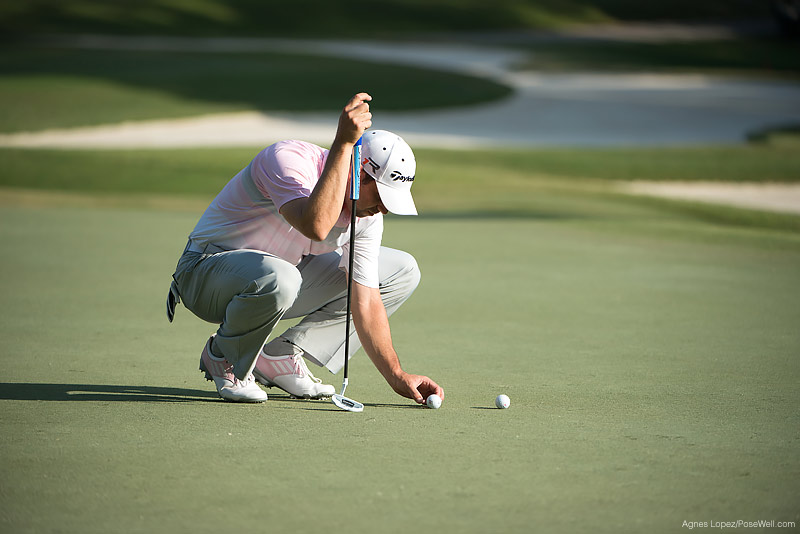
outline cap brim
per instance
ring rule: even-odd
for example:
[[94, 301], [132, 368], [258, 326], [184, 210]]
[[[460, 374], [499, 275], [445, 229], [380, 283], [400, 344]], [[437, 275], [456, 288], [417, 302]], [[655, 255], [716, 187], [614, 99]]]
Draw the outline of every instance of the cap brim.
[[388, 211], [397, 215], [418, 215], [410, 190], [403, 191], [395, 189], [380, 182], [376, 181], [378, 187], [378, 191], [382, 202]]

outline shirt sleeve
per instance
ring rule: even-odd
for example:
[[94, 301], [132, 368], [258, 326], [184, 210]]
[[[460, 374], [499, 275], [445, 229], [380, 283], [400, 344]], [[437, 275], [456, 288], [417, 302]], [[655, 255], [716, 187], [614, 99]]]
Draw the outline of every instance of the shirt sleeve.
[[303, 144], [291, 141], [283, 141], [268, 147], [255, 158], [252, 168], [252, 175], [255, 185], [264, 196], [272, 200], [278, 210], [287, 202], [300, 198], [309, 197], [319, 177], [319, 158]]
[[[353, 280], [362, 285], [372, 288], [378, 288], [380, 281], [378, 264], [383, 228], [383, 214], [378, 214], [373, 216], [358, 219], [356, 225], [356, 234], [354, 252]], [[342, 247], [343, 252], [339, 267], [346, 272], [349, 265], [349, 239]]]

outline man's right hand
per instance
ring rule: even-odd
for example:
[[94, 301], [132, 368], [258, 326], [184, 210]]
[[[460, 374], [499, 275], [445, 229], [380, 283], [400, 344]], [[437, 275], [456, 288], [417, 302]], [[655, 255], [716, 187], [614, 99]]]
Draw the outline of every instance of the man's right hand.
[[428, 396], [435, 394], [439, 396], [443, 401], [444, 397], [444, 390], [436, 383], [431, 379], [426, 376], [408, 374], [404, 372], [402, 374], [390, 380], [389, 382], [394, 391], [398, 394], [402, 396], [413, 400], [420, 404], [424, 404]]
[[358, 93], [348, 102], [340, 115], [336, 137], [336, 142], [354, 145], [363, 134], [372, 124], [372, 115], [369, 110], [369, 106], [368, 102], [373, 99], [368, 93]]
[[368, 103], [372, 98], [368, 93], [359, 93], [348, 102], [340, 117], [336, 137], [331, 147], [322, 173], [310, 196], [296, 199], [286, 203], [280, 209], [280, 213], [288, 222], [305, 236], [314, 241], [321, 241], [326, 238], [341, 214], [350, 172], [353, 146], [372, 123]]

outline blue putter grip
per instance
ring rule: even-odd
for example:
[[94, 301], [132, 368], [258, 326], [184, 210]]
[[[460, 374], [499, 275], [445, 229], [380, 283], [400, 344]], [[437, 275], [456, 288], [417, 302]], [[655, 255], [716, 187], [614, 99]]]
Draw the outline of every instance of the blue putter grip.
[[362, 140], [360, 137], [354, 146], [353, 155], [353, 162], [352, 166], [353, 170], [353, 178], [351, 184], [351, 200], [358, 200], [360, 192], [360, 166], [361, 154]]

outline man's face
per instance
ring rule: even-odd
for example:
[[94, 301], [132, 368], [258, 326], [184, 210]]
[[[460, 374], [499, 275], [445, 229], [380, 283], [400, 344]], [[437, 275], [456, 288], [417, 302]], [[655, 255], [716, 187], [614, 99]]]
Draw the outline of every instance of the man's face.
[[388, 211], [381, 201], [378, 190], [376, 181], [365, 173], [362, 172], [361, 179], [361, 185], [359, 197], [356, 203], [356, 213], [357, 217], [367, 217], [372, 216], [378, 213], [386, 214]]

